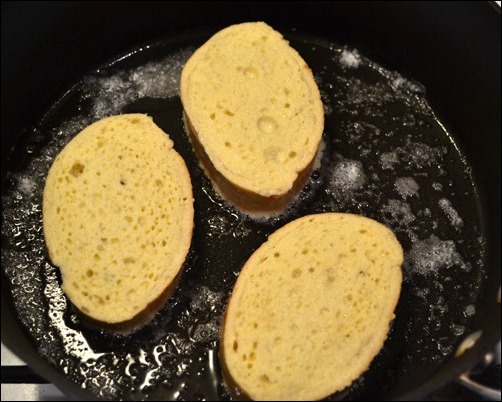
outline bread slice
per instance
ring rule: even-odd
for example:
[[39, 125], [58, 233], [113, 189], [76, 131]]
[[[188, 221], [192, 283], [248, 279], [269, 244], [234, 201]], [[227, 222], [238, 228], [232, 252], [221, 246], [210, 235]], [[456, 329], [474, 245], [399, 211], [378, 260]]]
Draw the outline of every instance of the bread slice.
[[284, 208], [294, 197], [302, 187], [308, 177], [321, 140], [324, 124], [324, 113], [319, 91], [311, 70], [300, 56], [279, 33], [263, 22], [253, 22], [230, 26], [218, 32], [197, 50], [186, 63], [181, 74], [180, 92], [189, 131], [194, 148], [210, 178], [224, 197], [239, 208], [249, 212], [277, 212]]
[[382, 347], [387, 336], [401, 289], [403, 252], [394, 234], [387, 228], [374, 220], [357, 215], [337, 213], [324, 213], [300, 218], [275, 231], [265, 243], [254, 252], [241, 271], [228, 304], [223, 324], [220, 350], [227, 384], [234, 385], [252, 400], [316, 400], [324, 398], [347, 387], [365, 371]]
[[159, 298], [165, 300], [166, 292], [178, 277], [191, 243], [194, 216], [191, 180], [184, 161], [175, 150], [169, 136], [153, 123], [152, 118], [142, 114], [125, 114], [102, 119], [87, 127], [71, 140], [56, 158], [47, 176], [43, 197], [43, 225], [46, 244], [51, 262], [60, 268], [62, 279], [62, 288], [75, 307], [87, 316], [101, 323], [115, 324], [132, 322], [157, 303]]

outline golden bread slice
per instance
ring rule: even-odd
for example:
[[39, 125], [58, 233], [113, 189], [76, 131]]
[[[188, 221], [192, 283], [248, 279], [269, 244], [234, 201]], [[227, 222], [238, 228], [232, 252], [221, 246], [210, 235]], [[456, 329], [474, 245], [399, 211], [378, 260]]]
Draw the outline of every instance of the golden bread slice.
[[83, 130], [69, 142], [56, 158], [46, 180], [43, 197], [43, 223], [46, 245], [52, 263], [60, 268], [62, 279], [62, 289], [77, 309], [93, 320], [110, 324], [129, 322], [153, 306], [178, 277], [190, 247], [194, 220], [192, 188], [189, 173], [181, 156], [176, 152], [168, 135], [155, 125], [151, 117], [141, 114], [124, 114], [99, 120]]
[[251, 212], [276, 212], [282, 210], [293, 199], [307, 179], [320, 144], [324, 125], [324, 113], [319, 91], [311, 70], [300, 56], [279, 33], [263, 22], [251, 22], [230, 26], [216, 33], [191, 56], [182, 70], [180, 90], [187, 126], [192, 143], [208, 175], [224, 197], [240, 209]]
[[269, 236], [268, 240], [252, 254], [239, 275], [227, 307], [222, 329], [220, 352], [227, 383], [254, 400], [316, 400], [324, 398], [347, 387], [364, 372], [381, 349], [387, 336], [401, 290], [403, 251], [393, 232], [383, 225], [371, 219], [356, 215], [337, 213], [323, 213], [300, 218], [284, 226]]

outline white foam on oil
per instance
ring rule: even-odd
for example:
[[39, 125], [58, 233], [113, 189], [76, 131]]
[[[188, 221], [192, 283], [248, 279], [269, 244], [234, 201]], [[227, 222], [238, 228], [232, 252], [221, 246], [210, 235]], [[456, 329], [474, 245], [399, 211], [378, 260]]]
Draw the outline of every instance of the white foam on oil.
[[470, 305], [465, 306], [464, 311], [464, 315], [467, 317], [471, 317], [475, 315], [476, 311], [475, 305], [472, 304], [468, 304]]
[[460, 216], [458, 212], [453, 207], [451, 201], [446, 198], [441, 198], [438, 203], [440, 207], [448, 218], [452, 226], [456, 227], [454, 228], [459, 228], [463, 226], [463, 220]]
[[394, 151], [390, 151], [392, 152], [385, 152], [380, 155], [379, 158], [382, 169], [390, 169], [390, 170], [394, 169], [395, 165], [399, 163], [399, 158], [396, 152]]
[[419, 274], [424, 276], [440, 274], [443, 269], [458, 268], [467, 272], [471, 268], [470, 264], [465, 262], [462, 256], [457, 252], [455, 243], [451, 240], [443, 240], [435, 235], [432, 235], [425, 239], [417, 241], [413, 243], [410, 251], [406, 254], [405, 265], [408, 271], [414, 274]]
[[121, 112], [124, 107], [141, 98], [162, 98], [167, 99], [178, 95], [181, 71], [188, 57], [193, 53], [193, 49], [184, 49], [159, 61], [153, 62], [128, 70], [119, 72], [111, 76], [105, 77], [91, 76], [84, 81], [93, 103], [91, 112], [94, 119], [98, 119]]
[[418, 197], [419, 195], [418, 191], [420, 187], [416, 181], [411, 177], [400, 177], [395, 180], [394, 186], [396, 190], [403, 199], [410, 197]]
[[452, 333], [456, 336], [460, 336], [463, 335], [466, 329], [465, 326], [456, 324], [453, 324], [451, 328], [452, 329]]
[[341, 196], [343, 195], [348, 196], [355, 191], [361, 189], [367, 180], [362, 162], [356, 160], [344, 159], [344, 160], [337, 162], [331, 170], [330, 168], [330, 176], [328, 180], [328, 184], [326, 188], [326, 192], [331, 195]]
[[438, 164], [441, 160], [442, 156], [446, 153], [446, 149], [443, 147], [434, 147], [422, 142], [419, 142], [408, 139], [404, 147], [398, 147], [397, 150], [399, 152], [401, 160], [410, 166], [419, 169], [426, 168]]
[[409, 91], [415, 93], [424, 93], [425, 91], [424, 87], [420, 84], [407, 79], [397, 73], [394, 73], [394, 77], [391, 82], [391, 84], [395, 89]]
[[35, 191], [36, 187], [37, 187], [35, 182], [30, 178], [25, 176], [21, 176], [19, 180], [19, 190], [26, 195], [30, 196]]
[[379, 161], [382, 169], [393, 170], [398, 166], [404, 165], [408, 170], [421, 170], [435, 166], [441, 166], [441, 160], [446, 151], [445, 147], [434, 147], [422, 142], [411, 140], [411, 136], [409, 136], [404, 145], [396, 147], [391, 151], [382, 153], [379, 157]]
[[395, 199], [389, 199], [388, 202], [383, 205], [381, 209], [384, 215], [384, 219], [390, 226], [395, 228], [402, 227], [409, 227], [411, 223], [416, 220], [416, 216], [412, 212], [411, 208], [409, 204], [403, 201]]
[[358, 51], [354, 49], [352, 50], [344, 49], [341, 53], [340, 58], [339, 60], [342, 66], [349, 68], [356, 68], [360, 66], [361, 62], [361, 57]]
[[442, 191], [443, 189], [443, 185], [441, 183], [437, 182], [433, 182], [431, 186], [432, 186], [432, 188], [436, 191]]

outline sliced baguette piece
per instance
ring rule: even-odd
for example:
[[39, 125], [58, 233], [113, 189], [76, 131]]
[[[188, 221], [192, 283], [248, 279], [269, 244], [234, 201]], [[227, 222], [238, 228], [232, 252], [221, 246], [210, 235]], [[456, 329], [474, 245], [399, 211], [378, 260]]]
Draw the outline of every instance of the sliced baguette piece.
[[46, 244], [51, 262], [60, 268], [62, 279], [62, 289], [76, 308], [95, 323], [118, 325], [121, 329], [149, 318], [163, 304], [178, 278], [191, 244], [194, 217], [192, 189], [189, 173], [181, 156], [176, 152], [168, 135], [155, 125], [151, 117], [143, 114], [125, 114], [105, 118], [90, 125], [73, 138], [57, 156], [48, 173], [43, 194], [43, 225]]
[[310, 173], [314, 159], [318, 151], [324, 126], [324, 113], [319, 91], [311, 70], [300, 56], [279, 33], [263, 22], [250, 22], [230, 26], [216, 33], [191, 56], [182, 70], [180, 88], [187, 129], [196, 152], [206, 172], [222, 196], [240, 209], [253, 213], [275, 213], [284, 209], [303, 186]]
[[392, 231], [374, 220], [357, 215], [337, 213], [324, 213], [302, 217], [289, 223], [270, 235], [267, 241], [252, 254], [241, 271], [226, 309], [221, 335], [220, 351], [225, 380], [231, 391], [233, 386], [253, 400], [319, 400], [344, 389], [367, 370], [371, 362], [381, 349], [388, 333], [401, 290], [403, 253], [401, 246]]

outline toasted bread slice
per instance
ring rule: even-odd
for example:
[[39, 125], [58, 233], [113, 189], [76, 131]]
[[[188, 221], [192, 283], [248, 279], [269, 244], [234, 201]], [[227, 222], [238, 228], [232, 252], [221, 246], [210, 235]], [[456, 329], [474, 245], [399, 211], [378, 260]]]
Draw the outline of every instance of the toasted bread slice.
[[154, 305], [178, 277], [190, 247], [193, 227], [193, 200], [190, 176], [183, 160], [173, 147], [173, 143], [165, 132], [154, 124], [152, 118], [142, 114], [126, 114], [102, 119], [87, 127], [69, 142], [56, 158], [49, 172], [45, 185], [43, 199], [43, 225], [46, 244], [51, 261], [61, 269], [62, 289], [77, 309], [92, 319], [102, 323], [114, 324], [132, 321]]
[[222, 329], [221, 354], [226, 381], [254, 400], [316, 400], [324, 398], [347, 387], [364, 372], [381, 349], [387, 336], [401, 289], [403, 252], [394, 234], [387, 228], [374, 220], [356, 215], [337, 213], [326, 213], [306, 216], [289, 223], [272, 234], [266, 242], [252, 254], [240, 273], [227, 307]]
[[263, 22], [236, 24], [220, 31], [213, 36], [192, 55], [182, 70], [180, 92], [189, 131], [193, 145], [208, 174], [224, 197], [239, 208], [251, 212], [277, 212], [284, 208], [294, 197], [307, 179], [320, 144], [324, 125], [324, 113], [319, 91], [311, 70], [300, 56], [279, 33]]

